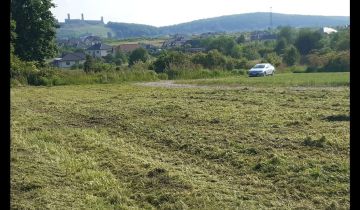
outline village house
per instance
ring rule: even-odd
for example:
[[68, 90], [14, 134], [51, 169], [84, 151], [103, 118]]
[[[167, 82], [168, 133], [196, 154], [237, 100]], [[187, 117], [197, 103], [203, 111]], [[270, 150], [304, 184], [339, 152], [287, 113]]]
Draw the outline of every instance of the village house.
[[328, 27], [322, 27], [320, 30], [320, 32], [326, 34], [337, 33], [338, 31], [332, 28]]
[[250, 36], [250, 40], [253, 41], [258, 41], [263, 40], [261, 41], [270, 40], [275, 40], [277, 39], [277, 35], [275, 34], [271, 34], [270, 32], [266, 31], [253, 31], [255, 32], [251, 32]]
[[114, 48], [112, 46], [100, 43], [97, 43], [86, 49], [86, 54], [90, 55], [95, 58], [100, 58], [105, 56], [109, 54], [114, 54]]
[[162, 48], [171, 48], [180, 47], [184, 45], [185, 45], [185, 43], [190, 39], [185, 35], [181, 35], [177, 34], [175, 35], [171, 38], [163, 43]]
[[69, 68], [73, 66], [74, 65], [84, 64], [86, 57], [84, 53], [78, 52], [76, 53], [71, 53], [67, 54], [61, 58], [55, 58], [53, 62], [53, 65], [60, 68]]

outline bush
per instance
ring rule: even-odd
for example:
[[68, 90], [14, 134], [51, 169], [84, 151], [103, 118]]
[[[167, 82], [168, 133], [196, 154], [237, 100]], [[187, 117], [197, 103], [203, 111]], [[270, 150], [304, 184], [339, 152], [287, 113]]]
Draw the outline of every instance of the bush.
[[130, 68], [130, 69], [135, 71], [148, 70], [150, 65], [152, 65], [148, 62], [146, 62], [138, 61], [134, 63]]
[[298, 63], [300, 59], [300, 54], [297, 49], [293, 46], [291, 44], [291, 46], [285, 49], [285, 54], [284, 52], [283, 60], [288, 66], [292, 66]]
[[341, 52], [329, 59], [329, 62], [325, 65], [323, 69], [325, 71], [336, 72], [350, 71], [350, 55], [349, 51], [344, 51], [346, 52]]
[[245, 75], [247, 71], [244, 69], [233, 69], [231, 72], [231, 74], [236, 75]]
[[281, 57], [277, 55], [277, 54], [273, 52], [274, 53], [270, 53], [266, 54], [265, 58], [266, 62], [270, 63], [276, 67], [278, 67], [281, 63]]
[[315, 52], [310, 54], [306, 56], [306, 62], [308, 66], [307, 72], [335, 72], [350, 71], [350, 52], [348, 51], [344, 51], [340, 52], [330, 51], [330, 52], [322, 54], [318, 52]]
[[15, 80], [18, 82], [13, 82], [12, 84], [19, 84], [27, 85], [28, 83], [28, 78], [31, 76], [29, 75], [35, 74], [39, 71], [36, 66], [36, 62], [29, 62], [20, 60], [18, 57], [12, 54], [10, 56], [10, 76], [13, 81]]
[[159, 79], [162, 80], [167, 80], [168, 79], [168, 75], [165, 73], [159, 73], [157, 74]]
[[307, 71], [307, 67], [305, 66], [290, 66], [292, 67], [288, 67], [287, 69], [289, 72], [296, 73], [305, 73]]
[[157, 59], [153, 62], [153, 66], [152, 68], [156, 71], [154, 72], [160, 73], [164, 72], [166, 69], [170, 69], [172, 65], [173, 67], [175, 66], [190, 67], [190, 60], [188, 56], [181, 52], [173, 51], [169, 52], [165, 52], [161, 53]]
[[138, 61], [146, 62], [147, 61], [149, 56], [147, 50], [146, 50], [143, 48], [138, 48], [131, 52], [131, 53], [129, 57], [129, 66], [131, 66], [137, 62]]

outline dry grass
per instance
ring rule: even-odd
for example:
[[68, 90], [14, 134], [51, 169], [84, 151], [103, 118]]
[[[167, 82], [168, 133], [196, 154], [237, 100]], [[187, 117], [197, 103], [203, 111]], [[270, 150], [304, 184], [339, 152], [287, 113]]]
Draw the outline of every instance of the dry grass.
[[333, 207], [349, 208], [349, 88], [333, 90], [324, 88], [298, 89], [285, 87], [228, 89], [206, 88], [169, 88], [128, 85], [105, 84], [97, 85], [11, 88], [11, 209], [222, 209], [322, 209]]

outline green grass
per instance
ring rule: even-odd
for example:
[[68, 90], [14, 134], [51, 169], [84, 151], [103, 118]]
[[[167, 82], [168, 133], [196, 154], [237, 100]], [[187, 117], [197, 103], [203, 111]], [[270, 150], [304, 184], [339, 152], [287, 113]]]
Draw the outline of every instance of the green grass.
[[192, 84], [205, 85], [217, 85], [240, 86], [248, 86], [246, 85], [255, 86], [312, 86], [349, 86], [350, 82], [350, 76], [349, 72], [343, 72], [339, 73], [289, 73], [277, 74], [273, 76], [259, 77], [248, 77], [247, 75], [241, 76], [223, 78], [209, 79], [189, 80], [185, 80], [177, 81], [176, 83]]
[[158, 75], [154, 71], [148, 70], [115, 70], [96, 72], [86, 73], [82, 70], [72, 70], [56, 69], [49, 72], [47, 76], [41, 76], [34, 74], [32, 76], [37, 76], [37, 80], [32, 79], [32, 82], [28, 80], [29, 76], [24, 75], [21, 77], [11, 78], [11, 84], [14, 88], [16, 86], [27, 85], [41, 85], [46, 86], [69, 85], [94, 84], [122, 83], [128, 82], [141, 81], [155, 81], [159, 80]]
[[113, 83], [119, 83], [137, 81], [155, 81], [159, 79], [154, 71], [146, 70], [134, 71], [136, 70], [128, 70], [110, 71], [106, 71], [88, 74], [81, 70], [60, 70], [61, 77], [60, 75], [57, 80], [55, 85], [63, 85], [80, 84]]
[[147, 39], [136, 39], [132, 40], [105, 40], [105, 42], [103, 42], [112, 46], [117, 46], [123, 44], [137, 44], [141, 43], [155, 45], [153, 46], [161, 47], [165, 39], [155, 39], [151, 40]]
[[85, 34], [89, 34], [89, 33], [105, 38], [107, 37], [107, 33], [109, 32], [113, 34], [115, 34], [112, 30], [104, 25], [99, 25], [78, 24], [74, 25], [65, 25], [57, 30], [57, 37], [77, 37], [82, 36]]
[[11, 208], [16, 209], [324, 209], [330, 207], [349, 210], [349, 88], [323, 88], [299, 89], [277, 86], [270, 89], [266, 87], [234, 89], [202, 88], [172, 88], [146, 87], [129, 84], [87, 85], [43, 87], [19, 87], [11, 89]]

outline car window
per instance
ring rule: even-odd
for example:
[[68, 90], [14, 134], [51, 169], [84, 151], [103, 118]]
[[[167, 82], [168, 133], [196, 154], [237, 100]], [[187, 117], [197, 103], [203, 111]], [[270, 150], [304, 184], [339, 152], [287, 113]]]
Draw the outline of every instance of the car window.
[[262, 65], [258, 64], [253, 67], [255, 68], [264, 68], [265, 66], [266, 65]]

